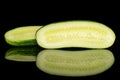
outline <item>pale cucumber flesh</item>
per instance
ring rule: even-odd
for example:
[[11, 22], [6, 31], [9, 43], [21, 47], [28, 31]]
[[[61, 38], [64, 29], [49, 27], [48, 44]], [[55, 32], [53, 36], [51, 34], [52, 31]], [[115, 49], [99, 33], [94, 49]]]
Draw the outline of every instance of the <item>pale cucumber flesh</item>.
[[113, 44], [115, 40], [115, 33], [111, 30], [113, 29], [108, 28], [107, 26], [97, 22], [87, 21], [69, 21], [67, 22], [61, 22], [49, 24], [45, 26], [39, 30], [38, 29], [37, 36], [37, 43], [41, 46], [45, 48], [56, 48], [73, 47], [77, 47], [94, 48], [107, 48], [113, 45]]
[[37, 57], [36, 64], [39, 69], [44, 72], [49, 74], [61, 76], [85, 76], [96, 75], [106, 71], [107, 70], [113, 65], [114, 61], [114, 57], [112, 52], [108, 50], [90, 50], [76, 51], [72, 51], [56, 50], [44, 50], [40, 52]]

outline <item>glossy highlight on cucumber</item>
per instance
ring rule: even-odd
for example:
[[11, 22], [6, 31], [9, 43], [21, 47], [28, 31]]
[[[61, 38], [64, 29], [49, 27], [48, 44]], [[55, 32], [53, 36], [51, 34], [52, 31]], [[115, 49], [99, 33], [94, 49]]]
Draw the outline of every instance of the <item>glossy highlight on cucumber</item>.
[[82, 76], [90, 76], [99, 74], [104, 72], [110, 68], [114, 63], [115, 60], [112, 52], [108, 50], [104, 49], [102, 51], [102, 49], [100, 50], [89, 50], [73, 51], [57, 50], [44, 50], [40, 52], [37, 56], [36, 62], [36, 66], [39, 67], [37, 68], [44, 72], [52, 75], [65, 76], [77, 77]]
[[63, 48], [74, 47], [91, 48], [107, 48], [113, 45], [114, 42], [116, 37], [115, 38], [115, 34], [112, 29], [105, 25], [101, 23], [93, 21], [89, 21], [75, 20], [77, 21], [72, 21], [58, 22], [49, 24], [45, 26], [39, 30], [38, 30], [36, 34], [36, 38], [38, 45], [44, 48]]
[[36, 57], [38, 53], [39, 51], [40, 53], [40, 48], [38, 47], [12, 47], [14, 48], [10, 48], [10, 49], [6, 51], [5, 58], [7, 60], [13, 61], [24, 62], [35, 62], [36, 61]]
[[7, 43], [14, 46], [26, 46], [37, 45], [36, 39], [35, 38], [35, 34], [38, 29], [42, 27], [43, 26], [24, 26], [22, 27], [18, 27], [10, 30], [6, 32], [4, 36]]

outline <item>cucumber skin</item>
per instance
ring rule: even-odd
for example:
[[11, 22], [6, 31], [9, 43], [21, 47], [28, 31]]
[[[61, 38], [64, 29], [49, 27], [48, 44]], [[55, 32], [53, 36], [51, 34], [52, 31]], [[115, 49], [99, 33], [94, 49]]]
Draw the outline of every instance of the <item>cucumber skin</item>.
[[[6, 38], [8, 37], [5, 36], [7, 32], [6, 32], [4, 36], [6, 43], [13, 46], [32, 46], [37, 45], [36, 39], [35, 38], [33, 39], [21, 41], [13, 41]], [[35, 33], [36, 35], [37, 30], [43, 26], [24, 26], [22, 27], [18, 27], [8, 31], [8, 32], [16, 29], [23, 28], [27, 28], [25, 27], [31, 28], [29, 27], [34, 27], [38, 28]], [[27, 31], [26, 30], [26, 32], [27, 32]]]
[[28, 40], [20, 42], [18, 42], [7, 40], [6, 41], [9, 45], [16, 46], [32, 46], [37, 45], [37, 43], [35, 39], [31, 40]]

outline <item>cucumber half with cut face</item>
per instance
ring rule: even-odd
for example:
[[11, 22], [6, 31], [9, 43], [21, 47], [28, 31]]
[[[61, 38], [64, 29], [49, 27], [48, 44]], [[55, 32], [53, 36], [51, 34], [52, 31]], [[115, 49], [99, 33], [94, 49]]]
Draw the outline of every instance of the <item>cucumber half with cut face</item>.
[[38, 29], [42, 27], [43, 26], [23, 26], [25, 27], [21, 27], [15, 28], [6, 32], [4, 36], [7, 43], [14, 46], [26, 46], [33, 45], [37, 45], [36, 39], [35, 38], [35, 34]]
[[108, 50], [89, 50], [75, 51], [71, 51], [55, 50], [45, 50], [38, 53], [36, 61], [36, 64], [38, 68], [39, 69], [44, 72], [49, 74], [61, 76], [76, 76], [74, 77], [79, 76], [77, 77], [82, 76], [90, 76], [99, 74], [105, 72], [107, 70], [113, 65], [114, 61], [114, 57], [112, 52]]
[[6, 52], [5, 57], [5, 59], [8, 60], [13, 61], [26, 62], [32, 62], [36, 61], [36, 57], [38, 53], [39, 51], [40, 53], [40, 48], [36, 47], [15, 47], [10, 49]]
[[49, 24], [45, 26], [39, 30], [37, 31], [36, 36], [37, 43], [42, 47], [47, 48], [58, 48], [75, 47], [92, 48], [107, 48], [113, 45], [113, 44], [115, 40], [115, 34], [112, 29], [111, 29], [107, 26], [101, 23], [92, 21], [87, 21], [77, 20], [79, 21], [74, 21], [58, 22]]

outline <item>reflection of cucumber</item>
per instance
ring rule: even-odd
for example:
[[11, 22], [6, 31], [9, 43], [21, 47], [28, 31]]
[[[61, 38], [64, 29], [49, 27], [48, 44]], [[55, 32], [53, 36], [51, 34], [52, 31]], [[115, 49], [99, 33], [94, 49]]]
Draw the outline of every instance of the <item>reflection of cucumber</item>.
[[95, 75], [103, 72], [110, 68], [113, 65], [114, 61], [114, 57], [112, 53], [108, 50], [92, 50], [76, 51], [70, 51], [54, 50], [43, 50], [45, 51], [41, 51], [38, 55], [36, 60], [36, 64], [39, 69], [45, 72], [53, 75], [68, 76], [86, 76]]
[[40, 50], [38, 47], [15, 47], [17, 48], [12, 48], [7, 51], [5, 55], [5, 59], [15, 61], [20, 61], [24, 62], [28, 61], [26, 62], [36, 61], [36, 56]]
[[37, 45], [35, 37], [35, 34], [38, 29], [42, 27], [40, 26], [28, 26], [24, 27], [21, 27], [15, 28], [11, 30], [9, 30], [9, 31], [5, 33], [5, 39], [7, 43], [11, 45], [18, 46], [32, 45]]
[[36, 38], [39, 45], [45, 48], [56, 48], [73, 47], [77, 47], [94, 48], [107, 48], [111, 46], [113, 45], [111, 44], [113, 44], [115, 40], [115, 36], [114, 32], [110, 28], [103, 24], [97, 22], [89, 21], [67, 21], [65, 22], [61, 22], [49, 24], [45, 26], [39, 30], [38, 31], [36, 35], [37, 36]]

